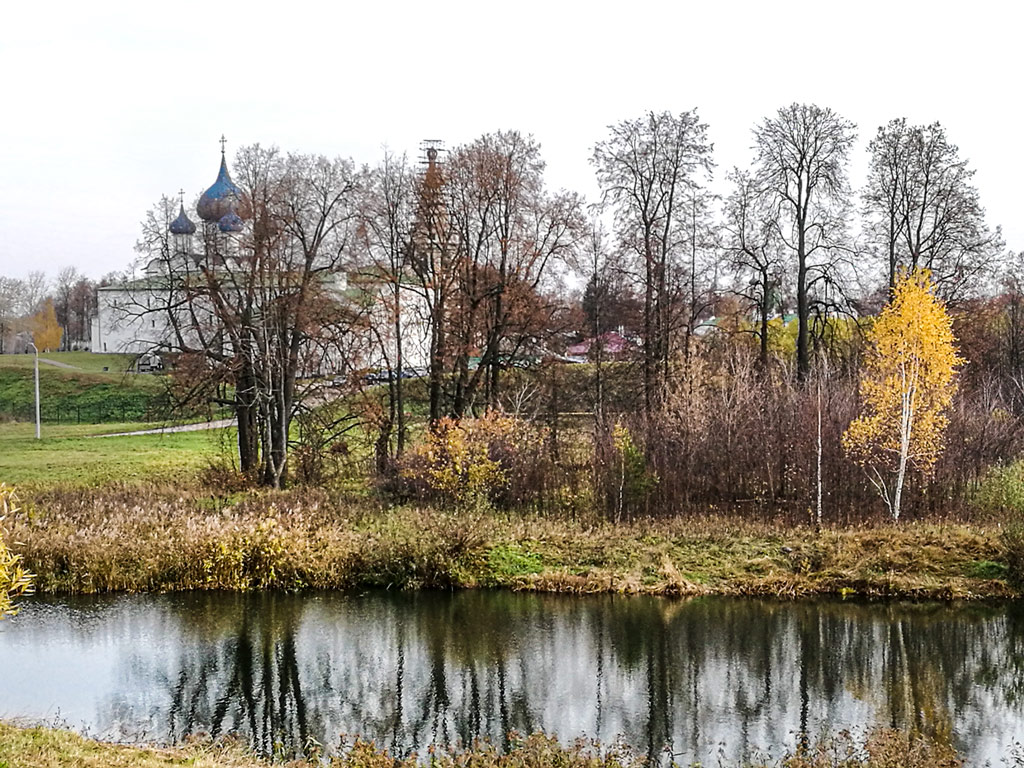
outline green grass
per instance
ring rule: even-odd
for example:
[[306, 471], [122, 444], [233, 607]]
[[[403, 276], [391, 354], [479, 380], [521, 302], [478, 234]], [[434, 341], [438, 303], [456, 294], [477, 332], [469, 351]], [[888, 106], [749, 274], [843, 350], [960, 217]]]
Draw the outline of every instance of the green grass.
[[539, 574], [543, 571], [543, 561], [540, 555], [517, 544], [501, 544], [491, 548], [487, 555], [487, 565], [496, 577], [505, 580], [520, 576]]
[[[167, 425], [161, 422], [109, 422], [105, 423], [60, 424], [42, 424], [41, 433], [42, 438], [70, 438], [159, 428]], [[35, 422], [18, 422], [0, 422], [0, 444], [6, 445], [6, 441], [35, 437]]]
[[43, 425], [41, 441], [34, 438], [34, 424], [20, 423], [0, 423], [0, 481], [37, 488], [44, 488], [62, 484], [94, 486], [110, 482], [141, 482], [174, 479], [190, 483], [197, 473], [221, 455], [225, 444], [229, 450], [234, 440], [234, 429], [123, 437], [96, 438], [89, 435], [154, 428], [163, 424], [122, 423], [91, 425]]
[[988, 579], [1005, 579], [1009, 576], [1008, 567], [1005, 563], [988, 560], [980, 560], [969, 563], [965, 570], [965, 575], [973, 578]]
[[[40, 354], [41, 359], [51, 360], [73, 366], [85, 372], [98, 373], [105, 373], [109, 376], [116, 377], [124, 374], [134, 362], [136, 355], [126, 354], [77, 352], [53, 352]], [[2, 354], [0, 358], [0, 368], [34, 369], [34, 354]], [[56, 367], [40, 362], [41, 372], [48, 369], [52, 370]]]
[[[83, 422], [121, 421], [159, 411], [164, 401], [161, 376], [72, 370], [40, 365], [40, 402], [41, 416], [44, 421]], [[33, 370], [31, 365], [11, 364], [9, 357], [19, 358], [28, 356], [0, 356], [4, 364], [0, 366], [0, 415], [25, 420], [33, 419], [35, 402]]]

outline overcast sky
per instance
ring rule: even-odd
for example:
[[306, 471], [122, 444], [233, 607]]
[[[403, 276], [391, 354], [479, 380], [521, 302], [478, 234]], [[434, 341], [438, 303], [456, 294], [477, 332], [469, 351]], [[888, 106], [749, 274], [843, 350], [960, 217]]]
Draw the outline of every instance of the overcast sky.
[[649, 111], [696, 109], [709, 128], [720, 178], [732, 165], [749, 165], [752, 126], [791, 102], [816, 102], [857, 123], [860, 137], [851, 170], [854, 183], [862, 183], [867, 143], [881, 124], [903, 115], [915, 124], [940, 120], [972, 168], [990, 226], [1002, 224], [1009, 249], [1024, 250], [1024, 142], [1020, 3], [983, 2], [664, 2], [389, 2], [311, 3], [294, 0], [266, 4], [255, 2], [7, 3], [1, 18], [0, 51], [4, 107], [0, 121], [0, 274], [18, 277], [39, 268], [51, 275], [71, 264], [93, 278], [131, 265], [140, 222], [161, 194], [197, 195], [215, 180], [222, 132], [231, 150], [255, 142], [297, 152], [349, 156], [359, 163], [376, 163], [384, 145], [415, 157], [421, 138], [438, 138], [453, 146], [491, 130], [514, 129], [533, 134], [541, 144], [551, 186], [575, 189], [593, 200], [597, 191], [587, 157], [608, 124]]

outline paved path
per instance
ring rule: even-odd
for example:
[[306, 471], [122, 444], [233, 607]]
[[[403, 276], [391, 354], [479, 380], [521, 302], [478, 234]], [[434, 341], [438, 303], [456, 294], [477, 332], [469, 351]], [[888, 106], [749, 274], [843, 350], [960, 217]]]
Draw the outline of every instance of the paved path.
[[72, 370], [84, 370], [77, 366], [71, 365], [67, 363], [56, 361], [40, 357], [38, 362], [49, 364], [61, 368]]
[[224, 419], [220, 420], [198, 423], [135, 431], [104, 434], [90, 436], [96, 438], [160, 434], [187, 432], [224, 428], [231, 427], [236, 425], [236, 419]]

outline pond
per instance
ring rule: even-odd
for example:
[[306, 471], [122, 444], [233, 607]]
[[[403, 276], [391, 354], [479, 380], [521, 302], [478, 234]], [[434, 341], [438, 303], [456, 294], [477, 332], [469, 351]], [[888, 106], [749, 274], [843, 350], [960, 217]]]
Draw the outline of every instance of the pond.
[[483, 736], [503, 745], [509, 731], [554, 733], [566, 741], [582, 736], [608, 742], [618, 739], [654, 757], [667, 747], [682, 765], [694, 760], [731, 764], [758, 754], [778, 755], [804, 734], [868, 725], [914, 728], [951, 737], [973, 764], [997, 763], [1024, 733], [1024, 606], [1017, 604], [883, 604], [705, 599], [686, 601], [616, 596], [572, 597], [464, 590], [454, 593], [183, 594], [39, 598], [24, 601], [20, 616], [0, 623], [0, 717], [58, 722], [100, 738], [175, 743], [191, 733], [240, 734], [262, 753], [300, 749], [309, 739], [336, 748], [341, 734], [362, 735], [399, 754]]

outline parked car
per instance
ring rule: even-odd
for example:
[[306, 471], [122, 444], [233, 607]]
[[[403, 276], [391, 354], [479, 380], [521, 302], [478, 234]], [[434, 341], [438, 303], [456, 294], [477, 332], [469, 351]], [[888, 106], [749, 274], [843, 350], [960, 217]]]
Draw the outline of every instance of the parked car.
[[136, 360], [136, 371], [139, 373], [149, 373], [163, 371], [163, 363], [159, 355], [150, 353], [145, 353], [138, 356]]
[[379, 371], [372, 371], [365, 374], [362, 379], [365, 383], [372, 384], [379, 384], [388, 382], [393, 379], [393, 373], [389, 370], [381, 370]]

